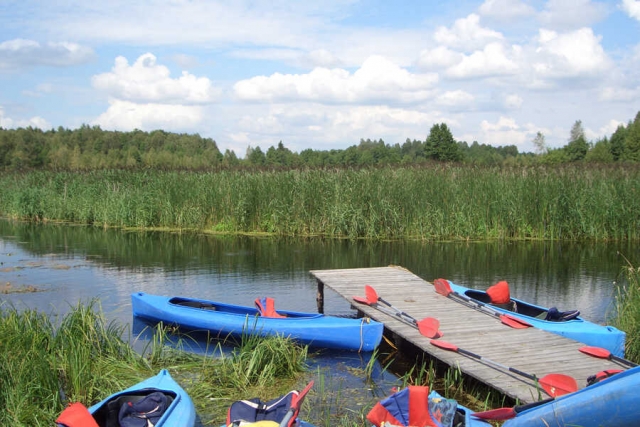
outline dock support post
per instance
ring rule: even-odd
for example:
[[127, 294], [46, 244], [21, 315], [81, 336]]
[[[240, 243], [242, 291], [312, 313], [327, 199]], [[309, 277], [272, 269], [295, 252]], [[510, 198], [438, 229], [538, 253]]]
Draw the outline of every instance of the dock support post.
[[320, 280], [318, 278], [317, 283], [317, 295], [316, 297], [318, 313], [323, 314], [324, 314], [324, 283]]

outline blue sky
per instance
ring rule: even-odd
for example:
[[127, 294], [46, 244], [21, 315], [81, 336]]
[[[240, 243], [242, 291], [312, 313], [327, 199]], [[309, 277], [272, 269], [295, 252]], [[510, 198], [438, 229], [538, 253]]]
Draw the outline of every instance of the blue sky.
[[0, 127], [76, 128], [85, 123], [110, 130], [163, 130], [198, 134], [214, 139], [221, 150], [232, 149], [242, 158], [248, 146], [266, 149], [281, 142], [292, 151], [342, 149], [359, 143], [361, 138], [382, 139], [388, 144], [403, 143], [407, 138], [424, 140], [435, 123], [446, 123], [457, 140], [495, 145], [516, 145], [520, 151], [534, 151], [532, 141], [538, 131], [544, 133], [548, 147], [566, 146], [572, 125], [580, 119], [589, 140], [611, 135], [618, 125], [633, 120], [640, 106], [640, 1], [528, 0], [442, 1], [327, 0], [320, 2], [273, 0], [226, 1], [166, 0], [90, 2], [85, 0], [0, 0]]

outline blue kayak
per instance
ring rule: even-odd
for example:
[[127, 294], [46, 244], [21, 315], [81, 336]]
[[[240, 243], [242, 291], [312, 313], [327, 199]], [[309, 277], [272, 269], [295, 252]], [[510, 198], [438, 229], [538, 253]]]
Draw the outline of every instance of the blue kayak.
[[168, 325], [175, 325], [183, 329], [198, 332], [209, 332], [219, 339], [224, 339], [230, 336], [240, 337], [243, 333], [264, 336], [281, 335], [311, 347], [363, 351], [373, 351], [381, 342], [384, 325], [371, 319], [365, 318], [357, 319], [281, 310], [277, 311], [279, 317], [267, 317], [261, 315], [257, 308], [229, 304], [192, 298], [160, 296], [138, 292], [131, 295], [133, 316], [157, 322], [161, 321]]
[[587, 426], [610, 427], [627, 427], [640, 425], [640, 395], [638, 391], [640, 387], [640, 367], [636, 367], [617, 374], [573, 393], [567, 394], [537, 406], [526, 405], [530, 408], [517, 413], [515, 417], [506, 421], [502, 427], [545, 427], [549, 426], [560, 427]]
[[[118, 426], [121, 408], [125, 405], [135, 408], [131, 403], [144, 404], [143, 399], [148, 398], [154, 393], [160, 392], [163, 397], [162, 401], [165, 405], [155, 419], [150, 417], [154, 414], [149, 412], [150, 420], [155, 427], [194, 427], [196, 419], [196, 411], [192, 400], [182, 387], [173, 379], [167, 370], [161, 370], [158, 374], [122, 391], [113, 394], [102, 401], [88, 408], [99, 426]], [[140, 417], [132, 410], [130, 417]]]
[[498, 312], [522, 319], [534, 327], [569, 338], [588, 345], [605, 348], [618, 357], [624, 357], [624, 352], [626, 333], [612, 326], [600, 325], [586, 320], [579, 316], [569, 320], [556, 321], [544, 320], [550, 309], [528, 303], [518, 299], [511, 298], [515, 303], [516, 311], [510, 311], [495, 305], [489, 305], [490, 299], [486, 292], [467, 288], [447, 281], [454, 292], [481, 303]]

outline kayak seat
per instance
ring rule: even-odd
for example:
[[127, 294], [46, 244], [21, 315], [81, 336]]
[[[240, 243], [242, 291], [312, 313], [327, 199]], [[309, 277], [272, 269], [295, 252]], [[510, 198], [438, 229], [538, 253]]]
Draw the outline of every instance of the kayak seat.
[[119, 414], [121, 409], [124, 404], [133, 403], [140, 401], [153, 392], [161, 391], [167, 398], [167, 407], [169, 407], [177, 395], [173, 392], [164, 390], [150, 389], [146, 389], [144, 390], [139, 390], [124, 394], [121, 394], [110, 400], [93, 413], [93, 416], [99, 427], [120, 427]]
[[511, 299], [510, 298], [507, 302], [501, 303], [492, 302], [491, 298], [486, 292], [474, 290], [465, 291], [465, 295], [473, 299], [485, 304], [489, 304], [509, 311], [515, 312], [519, 312], [517, 302]]
[[276, 312], [274, 299], [269, 297], [260, 297], [255, 300], [255, 304], [257, 308], [260, 315], [264, 317], [277, 318], [283, 318], [287, 317]]
[[214, 311], [217, 308], [213, 304], [200, 301], [180, 298], [171, 298], [170, 303], [182, 306]]

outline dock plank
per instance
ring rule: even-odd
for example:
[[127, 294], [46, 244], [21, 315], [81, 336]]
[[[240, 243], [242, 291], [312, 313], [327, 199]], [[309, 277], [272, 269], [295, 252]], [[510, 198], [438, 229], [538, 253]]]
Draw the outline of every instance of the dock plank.
[[384, 323], [386, 329], [412, 343], [430, 356], [450, 366], [458, 366], [463, 373], [522, 403], [529, 403], [548, 396], [530, 380], [486, 362], [436, 347], [416, 329], [392, 316], [353, 300], [353, 296], [365, 297], [365, 285], [371, 285], [381, 298], [418, 320], [432, 316], [439, 320], [443, 340], [495, 362], [540, 377], [552, 373], [561, 373], [575, 378], [580, 389], [585, 387], [589, 376], [606, 369], [626, 369], [615, 362], [590, 356], [579, 352], [582, 343], [534, 328], [515, 329], [503, 324], [497, 317], [469, 307], [435, 292], [433, 285], [402, 267], [391, 266], [385, 267], [321, 270], [311, 270], [312, 274], [320, 285], [331, 289], [351, 303], [353, 307], [369, 317]]

